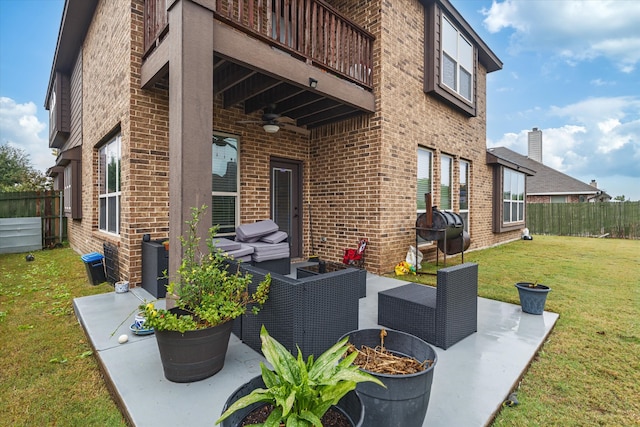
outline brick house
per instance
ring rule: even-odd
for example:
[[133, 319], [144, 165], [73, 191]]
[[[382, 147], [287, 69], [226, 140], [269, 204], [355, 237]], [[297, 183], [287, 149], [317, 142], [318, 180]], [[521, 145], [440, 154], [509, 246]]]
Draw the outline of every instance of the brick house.
[[181, 253], [178, 239], [193, 206], [209, 205], [203, 225], [220, 224], [220, 233], [233, 233], [237, 225], [272, 217], [289, 234], [292, 258], [304, 259], [314, 252], [323, 259], [339, 261], [344, 248], [354, 247], [362, 236], [368, 238], [366, 268], [374, 273], [392, 271], [414, 241], [416, 215], [424, 211], [424, 192], [431, 192], [435, 205], [461, 213], [475, 249], [519, 238], [524, 217], [503, 215], [502, 177], [510, 171], [510, 164], [486, 163], [486, 74], [501, 69], [502, 63], [447, 0], [278, 0], [66, 0], [45, 106], [50, 112], [50, 147], [58, 149], [58, 158], [49, 173], [63, 192], [71, 247], [81, 253], [101, 251], [104, 242], [117, 246], [120, 277], [140, 285], [142, 235], [170, 239], [169, 272], [176, 270]]

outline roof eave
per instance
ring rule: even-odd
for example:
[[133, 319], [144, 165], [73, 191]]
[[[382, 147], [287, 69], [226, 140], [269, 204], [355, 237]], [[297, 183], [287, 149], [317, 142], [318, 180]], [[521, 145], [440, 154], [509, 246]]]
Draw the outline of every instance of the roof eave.
[[56, 47], [51, 69], [49, 82], [44, 102], [45, 109], [48, 109], [48, 101], [51, 93], [56, 72], [70, 73], [71, 69], [86, 35], [98, 2], [98, 0], [66, 0], [64, 5]]

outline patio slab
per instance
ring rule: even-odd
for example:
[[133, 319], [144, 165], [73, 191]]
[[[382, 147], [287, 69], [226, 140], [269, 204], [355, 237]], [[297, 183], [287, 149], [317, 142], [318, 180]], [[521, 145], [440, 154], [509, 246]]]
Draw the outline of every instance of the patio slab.
[[[143, 288], [135, 288], [124, 294], [110, 293], [77, 298], [73, 301], [76, 314], [88, 337], [116, 398], [127, 418], [136, 426], [211, 426], [220, 415], [226, 398], [238, 387], [260, 373], [259, 363], [265, 359], [232, 335], [223, 369], [212, 377], [201, 381], [185, 384], [172, 383], [164, 378], [155, 336], [136, 336], [129, 331], [137, 306], [142, 302], [156, 299]], [[483, 426], [488, 424], [517, 383], [558, 319], [558, 314], [548, 312], [538, 315], [523, 313], [520, 306], [479, 298], [478, 305], [478, 331], [446, 350], [435, 347], [438, 359], [434, 374], [430, 403], [423, 426]], [[359, 329], [377, 328], [377, 295], [379, 291], [406, 284], [408, 282], [369, 274], [367, 276], [367, 297], [360, 299]], [[118, 336], [127, 333], [130, 340], [124, 344], [118, 344]]]

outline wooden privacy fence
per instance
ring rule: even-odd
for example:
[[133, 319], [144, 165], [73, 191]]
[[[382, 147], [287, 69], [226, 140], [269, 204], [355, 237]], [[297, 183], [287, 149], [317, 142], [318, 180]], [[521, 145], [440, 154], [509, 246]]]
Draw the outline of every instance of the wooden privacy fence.
[[526, 204], [526, 220], [527, 226], [532, 234], [564, 235], [569, 236], [604, 236], [617, 238], [640, 239], [640, 202], [611, 202], [607, 203], [572, 203]]
[[38, 191], [34, 192], [8, 192], [0, 193], [0, 218], [9, 218], [38, 217], [42, 218], [42, 225], [43, 247], [48, 248], [53, 247], [67, 238], [67, 227], [66, 218], [61, 214], [62, 198], [61, 192], [55, 191]]

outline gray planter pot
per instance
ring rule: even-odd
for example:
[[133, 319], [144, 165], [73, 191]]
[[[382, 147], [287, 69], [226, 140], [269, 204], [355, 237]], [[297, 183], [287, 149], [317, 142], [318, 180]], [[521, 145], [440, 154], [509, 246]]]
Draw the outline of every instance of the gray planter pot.
[[[198, 381], [210, 377], [222, 369], [228, 347], [233, 321], [229, 321], [215, 327], [182, 333], [175, 331], [155, 331], [156, 338], [164, 371], [165, 378], [173, 382], [184, 383]], [[174, 308], [170, 310], [180, 310]]]
[[535, 284], [527, 282], [520, 282], [515, 284], [516, 288], [518, 289], [521, 307], [523, 312], [531, 314], [539, 315], [543, 314], [547, 296], [551, 289], [545, 285]]
[[[365, 409], [361, 400], [355, 391], [351, 391], [344, 396], [334, 408], [338, 410], [348, 418], [354, 427], [364, 427], [364, 413]], [[239, 387], [227, 400], [223, 408], [222, 413], [237, 400], [249, 394], [256, 389], [265, 387], [262, 376], [258, 376]], [[242, 421], [254, 410], [266, 404], [263, 402], [258, 402], [237, 411], [221, 422], [220, 427], [237, 427], [242, 425]]]
[[[382, 374], [366, 371], [376, 377], [386, 385], [387, 389], [370, 382], [358, 383], [356, 390], [365, 407], [365, 426], [406, 427], [422, 427], [425, 418], [430, 397], [434, 371], [437, 360], [437, 356], [433, 347], [418, 337], [402, 332], [388, 329], [384, 343], [386, 349], [400, 356], [413, 357], [420, 361], [433, 360], [433, 364], [426, 370], [418, 373], [405, 375], [396, 375]], [[353, 331], [344, 336], [349, 336], [349, 342], [358, 348], [362, 346], [375, 347], [380, 345], [380, 329], [365, 329]]]

